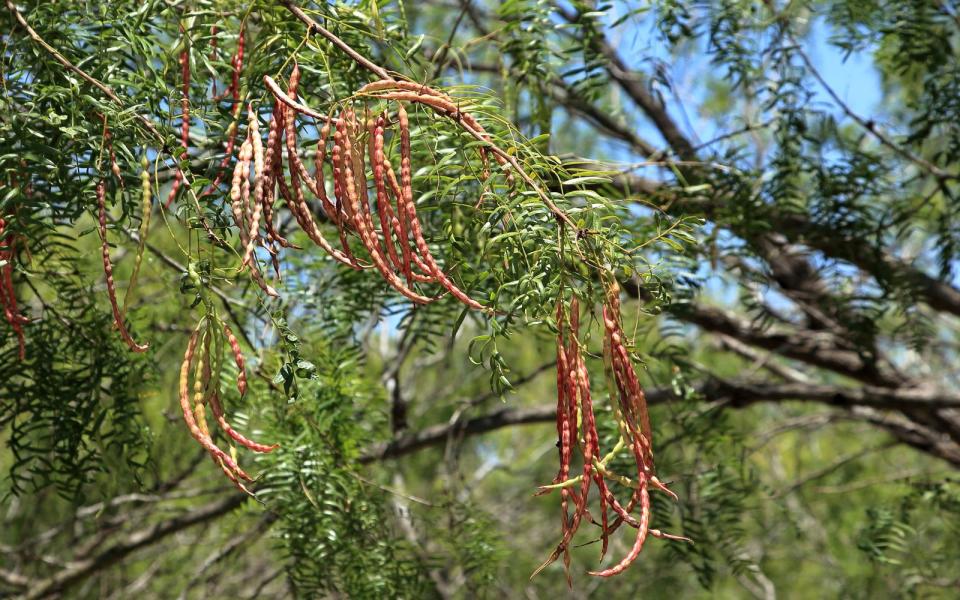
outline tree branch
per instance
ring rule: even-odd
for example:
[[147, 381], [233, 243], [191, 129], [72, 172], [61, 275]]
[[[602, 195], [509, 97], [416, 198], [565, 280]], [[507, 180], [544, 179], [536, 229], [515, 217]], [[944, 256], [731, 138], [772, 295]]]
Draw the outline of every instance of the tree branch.
[[138, 549], [148, 546], [184, 529], [219, 518], [242, 505], [249, 497], [245, 494], [232, 494], [231, 495], [179, 516], [151, 525], [133, 533], [94, 556], [88, 559], [72, 563], [65, 569], [44, 580], [32, 583], [22, 598], [26, 600], [45, 598], [61, 594], [92, 574], [114, 564]]
[[[777, 402], [792, 401], [821, 403], [847, 409], [858, 407], [869, 408], [876, 416], [876, 409], [891, 410], [898, 409], [960, 407], [960, 394], [925, 388], [892, 389], [876, 386], [848, 387], [799, 383], [775, 383], [727, 380], [712, 378], [694, 388], [709, 402], [721, 402], [732, 408], [741, 408], [763, 402]], [[454, 423], [437, 424], [418, 431], [405, 433], [389, 443], [377, 445], [364, 453], [360, 462], [367, 463], [403, 456], [431, 446], [443, 444], [452, 433], [468, 436], [481, 434], [512, 426], [553, 423], [556, 417], [556, 404], [521, 408], [505, 407], [488, 414]], [[677, 398], [670, 387], [647, 390], [646, 395], [648, 404], [655, 405]], [[913, 440], [930, 443], [933, 432], [912, 428]], [[882, 424], [896, 423], [901, 430], [904, 426], [903, 421], [895, 419]], [[956, 464], [960, 464], [960, 447], [958, 447]]]
[[[117, 94], [108, 86], [85, 72], [76, 66], [49, 44], [31, 27], [11, 0], [5, 0], [6, 7], [11, 11], [15, 19], [26, 31], [30, 38], [62, 65], [95, 87], [121, 108], [126, 108], [125, 104]], [[151, 134], [155, 136], [166, 150], [166, 138], [160, 132], [149, 118], [143, 115], [135, 114], [136, 117]]]

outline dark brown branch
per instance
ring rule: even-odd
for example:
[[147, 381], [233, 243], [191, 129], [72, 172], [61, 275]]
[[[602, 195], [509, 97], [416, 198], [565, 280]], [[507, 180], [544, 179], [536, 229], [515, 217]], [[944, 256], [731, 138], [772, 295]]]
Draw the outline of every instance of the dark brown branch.
[[[823, 403], [845, 409], [870, 407], [872, 414], [878, 414], [877, 409], [889, 410], [894, 409], [960, 407], [960, 394], [921, 388], [895, 389], [876, 386], [848, 387], [799, 383], [740, 382], [713, 378], [695, 388], [707, 402], [722, 402], [726, 407], [741, 408], [763, 402], [777, 402], [794, 401]], [[390, 442], [370, 449], [360, 459], [365, 463], [403, 456], [431, 446], [442, 445], [453, 432], [465, 436], [481, 434], [512, 426], [553, 423], [556, 417], [556, 405], [548, 404], [540, 406], [521, 408], [505, 407], [488, 414], [456, 423], [443, 423], [405, 434]], [[658, 388], [647, 391], [646, 397], [649, 404], [660, 404], [676, 397], [670, 388]], [[914, 441], [920, 440], [928, 444], [938, 434], [913, 428]], [[902, 431], [905, 419], [895, 421]], [[960, 465], [960, 447], [956, 463]]]
[[318, 23], [290, 0], [280, 0], [280, 4], [284, 6], [303, 23], [307, 26], [308, 32], [321, 35], [357, 63], [382, 79], [393, 80], [394, 78], [387, 70], [377, 65], [352, 48], [341, 39]]
[[[653, 122], [662, 136], [682, 160], [695, 161], [697, 158], [694, 146], [687, 137], [682, 133], [662, 102], [647, 89], [645, 81], [639, 72], [630, 70], [625, 64], [617, 51], [604, 38], [598, 37], [592, 41], [594, 47], [606, 58], [605, 67], [612, 80], [634, 101]], [[580, 15], [561, 6], [557, 6], [558, 12], [568, 21], [572, 23], [579, 21]]]
[[865, 383], [898, 387], [901, 382], [879, 368], [876, 362], [869, 360], [861, 352], [845, 348], [833, 333], [811, 331], [806, 329], [765, 331], [754, 326], [747, 320], [725, 310], [696, 303], [671, 307], [671, 313], [681, 320], [695, 325], [707, 331], [723, 334], [757, 347], [773, 351], [786, 357], [842, 374]]
[[61, 594], [91, 575], [116, 563], [137, 550], [155, 543], [184, 529], [216, 519], [236, 509], [246, 501], [248, 496], [244, 494], [232, 494], [226, 497], [179, 516], [154, 524], [132, 533], [91, 558], [72, 563], [65, 569], [44, 580], [32, 584], [23, 598], [27, 600], [52, 597]]

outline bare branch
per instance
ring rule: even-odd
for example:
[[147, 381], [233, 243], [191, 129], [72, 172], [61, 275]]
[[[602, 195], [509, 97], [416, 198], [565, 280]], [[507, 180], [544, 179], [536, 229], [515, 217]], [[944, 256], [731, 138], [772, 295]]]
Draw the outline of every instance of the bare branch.
[[59, 595], [93, 574], [116, 563], [137, 550], [155, 543], [173, 534], [198, 524], [214, 520], [232, 511], [242, 505], [249, 497], [244, 494], [232, 494], [226, 497], [181, 515], [146, 527], [127, 536], [91, 558], [72, 563], [65, 569], [44, 580], [33, 583], [22, 598], [28, 600], [46, 598]]

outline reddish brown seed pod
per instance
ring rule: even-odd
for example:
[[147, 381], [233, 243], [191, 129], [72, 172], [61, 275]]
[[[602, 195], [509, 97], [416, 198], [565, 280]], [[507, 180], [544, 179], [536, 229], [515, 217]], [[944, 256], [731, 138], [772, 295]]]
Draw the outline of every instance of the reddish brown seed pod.
[[333, 146], [331, 150], [331, 158], [333, 179], [334, 207], [338, 216], [337, 225], [340, 242], [345, 252], [348, 252], [349, 245], [347, 241], [347, 234], [349, 230], [354, 230], [353, 220], [351, 215], [349, 202], [345, 202], [346, 192], [343, 182], [343, 173], [341, 156], [343, 144], [343, 130], [337, 118], [333, 138]]
[[290, 210], [295, 211], [299, 223], [311, 240], [338, 261], [354, 269], [360, 269], [364, 267], [352, 257], [334, 248], [321, 233], [313, 218], [302, 192], [298, 174], [294, 171], [291, 175], [291, 183], [293, 190], [292, 206], [297, 207]]
[[640, 506], [641, 513], [635, 542], [628, 554], [617, 564], [607, 569], [600, 571], [588, 571], [588, 574], [600, 577], [609, 577], [617, 575], [623, 572], [633, 562], [637, 559], [641, 551], [649, 530], [650, 512], [651, 509], [649, 495], [644, 481], [641, 485], [640, 492]]
[[340, 221], [340, 215], [335, 206], [327, 196], [324, 172], [324, 164], [326, 157], [327, 143], [331, 129], [329, 119], [321, 128], [315, 156], [315, 171], [314, 178], [316, 190], [310, 190], [321, 200], [321, 204], [324, 211], [327, 216], [333, 223], [339, 227]]
[[242, 446], [255, 452], [262, 453], [269, 453], [279, 447], [279, 443], [270, 445], [258, 443], [247, 438], [234, 429], [225, 418], [223, 408], [219, 398], [219, 394], [215, 391], [210, 397], [210, 404], [216, 420], [221, 429], [233, 440]]
[[488, 312], [491, 310], [471, 298], [456, 286], [443, 272], [432, 256], [422, 232], [413, 201], [412, 186], [412, 174], [409, 123], [408, 116], [402, 104], [398, 103], [398, 117], [401, 136], [401, 188], [403, 196], [407, 220], [416, 245], [430, 272], [446, 290], [463, 303], [472, 308]]
[[424, 296], [408, 288], [387, 264], [378, 247], [378, 243], [369, 229], [361, 209], [353, 172], [353, 141], [347, 133], [347, 122], [343, 119], [337, 119], [336, 130], [342, 144], [342, 150], [338, 150], [335, 137], [334, 153], [338, 156], [334, 166], [335, 177], [340, 178], [345, 197], [343, 204], [347, 209], [347, 215], [352, 221], [354, 226], [369, 254], [374, 265], [388, 283], [404, 296], [418, 304], [425, 304], [435, 301], [435, 297]]
[[[16, 253], [14, 245], [15, 238], [11, 235], [6, 235], [6, 249], [0, 249], [0, 261], [5, 261], [4, 265], [0, 267], [0, 304], [3, 308], [5, 318], [16, 336], [18, 344], [18, 359], [22, 362], [26, 356], [25, 336], [22, 325], [29, 323], [29, 319], [20, 315], [17, 303], [12, 277], [14, 267], [13, 262]], [[0, 217], [0, 243], [3, 242], [6, 225], [6, 221]]]
[[[337, 209], [327, 196], [324, 182], [323, 167], [326, 151], [326, 144], [330, 131], [329, 121], [325, 122], [320, 131], [320, 138], [317, 143], [317, 154], [315, 158], [315, 176], [310, 175], [299, 154], [296, 143], [296, 125], [294, 115], [292, 111], [287, 116], [285, 124], [285, 137], [288, 160], [291, 167], [291, 171], [296, 170], [301, 181], [306, 184], [311, 193], [320, 200], [323, 211], [331, 221], [339, 227], [340, 223], [340, 214]], [[291, 85], [287, 92], [291, 98], [296, 98], [296, 87]], [[299, 71], [295, 68], [296, 79], [291, 75], [291, 82], [299, 82]], [[344, 245], [344, 251], [348, 253], [348, 247]]]
[[[400, 251], [404, 254], [402, 263], [397, 253], [391, 234], [392, 227], [391, 216], [388, 212], [389, 208], [389, 199], [386, 186], [383, 162], [384, 152], [383, 148], [384, 140], [384, 119], [382, 115], [375, 120], [368, 121], [368, 148], [375, 186], [377, 210], [383, 241], [389, 257], [397, 270], [400, 270], [406, 277], [409, 284], [412, 279], [409, 256], [409, 249]], [[401, 239], [401, 245], [405, 241]]]
[[397, 203], [397, 211], [394, 228], [398, 239], [402, 241], [401, 248], [407, 248], [413, 265], [426, 275], [421, 276], [413, 272], [414, 279], [418, 281], [435, 282], [437, 277], [430, 275], [431, 269], [419, 254], [419, 249], [415, 244], [411, 247], [409, 241], [409, 232], [410, 228], [407, 218], [408, 212], [405, 207], [404, 195], [389, 159], [384, 155], [384, 166], [391, 193]]
[[214, 459], [221, 467], [225, 474], [240, 488], [247, 491], [238, 480], [254, 481], [251, 477], [226, 453], [214, 444], [209, 436], [204, 435], [195, 418], [190, 399], [189, 376], [190, 367], [199, 341], [200, 328], [193, 331], [184, 354], [184, 358], [181, 365], [179, 381], [179, 399], [185, 422], [192, 436]]
[[116, 296], [112, 264], [110, 258], [107, 231], [105, 199], [105, 182], [101, 179], [98, 183], [96, 189], [99, 217], [99, 230], [102, 243], [102, 259], [106, 280], [107, 289], [116, 327], [125, 343], [135, 352], [144, 352], [149, 348], [148, 344], [140, 345], [133, 340], [124, 324], [118, 304]]
[[247, 378], [245, 368], [245, 360], [238, 340], [228, 325], [224, 324], [224, 331], [229, 346], [230, 346], [238, 371], [237, 388], [241, 396], [245, 394], [247, 387]]
[[[189, 50], [184, 38], [184, 47], [179, 56], [179, 62], [181, 66], [182, 89], [181, 108], [181, 145], [185, 153], [189, 150], [190, 120], [189, 92], [190, 90], [190, 71]], [[171, 189], [165, 202], [165, 207], [169, 207], [176, 195], [183, 181], [184, 177], [183, 173], [178, 166]], [[182, 26], [180, 32], [184, 34]]]
[[280, 138], [284, 128], [284, 106], [275, 103], [273, 118], [277, 121], [278, 133], [275, 140], [275, 147], [273, 151], [272, 171], [268, 194], [265, 194], [264, 209], [264, 224], [271, 247], [271, 257], [274, 263], [275, 271], [279, 274], [279, 269], [277, 263], [277, 251], [272, 247], [277, 244], [285, 248], [301, 249], [297, 245], [289, 243], [276, 229], [273, 222], [273, 214], [274, 204], [277, 198], [275, 189], [284, 179], [282, 159], [282, 143]]
[[[398, 80], [381, 80], [363, 86], [358, 93], [369, 93], [389, 91], [377, 97], [399, 99], [405, 98], [411, 101], [421, 103], [431, 107], [458, 122], [468, 130], [474, 132], [485, 141], [491, 141], [485, 130], [473, 116], [461, 110], [455, 100], [448, 95], [425, 85], [414, 82]], [[483, 179], [489, 178], [489, 171], [488, 148], [482, 146], [478, 149], [483, 167], [482, 175]], [[494, 158], [505, 170], [509, 168], [509, 164], [507, 160], [494, 152]], [[512, 172], [507, 171], [506, 175], [508, 183], [513, 184], [513, 176]], [[399, 93], [395, 92], [390, 94], [389, 90], [403, 90]]]
[[[305, 200], [300, 183], [299, 174], [295, 168], [290, 171], [292, 191], [288, 189], [282, 177], [277, 177], [281, 194], [287, 202], [298, 223], [311, 240], [338, 261], [354, 269], [362, 269], [362, 265], [347, 251], [342, 252], [334, 248], [321, 233]], [[289, 115], [284, 115], [288, 122], [285, 126], [288, 136], [290, 135]], [[344, 247], [348, 248], [345, 238], [341, 237]], [[288, 154], [290, 154], [288, 137]]]

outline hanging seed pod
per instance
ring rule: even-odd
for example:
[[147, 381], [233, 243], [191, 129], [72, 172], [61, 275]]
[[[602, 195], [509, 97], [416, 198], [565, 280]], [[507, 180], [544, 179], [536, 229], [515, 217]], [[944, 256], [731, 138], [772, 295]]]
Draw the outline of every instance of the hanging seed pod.
[[113, 273], [113, 268], [110, 260], [109, 247], [107, 236], [106, 209], [105, 204], [105, 183], [102, 178], [97, 185], [96, 190], [99, 218], [99, 230], [102, 243], [102, 257], [109, 299], [113, 313], [115, 324], [119, 331], [122, 338], [129, 348], [135, 352], [145, 352], [148, 348], [147, 344], [141, 345], [136, 343], [130, 335], [126, 328], [117, 303]]
[[[189, 149], [190, 123], [190, 111], [189, 98], [191, 77], [188, 42], [182, 26], [181, 33], [184, 37], [183, 42], [184, 46], [179, 56], [179, 61], [181, 68], [182, 87], [181, 110], [181, 145], [185, 154]], [[181, 186], [185, 175], [177, 166], [174, 180], [164, 206], [169, 207]]]
[[[377, 210], [383, 241], [389, 257], [395, 268], [404, 274], [409, 284], [412, 280], [408, 247], [401, 250], [404, 256], [402, 262], [398, 256], [392, 237], [392, 215], [386, 186], [383, 162], [384, 158], [384, 119], [382, 115], [375, 120], [367, 121], [369, 152], [375, 186]], [[405, 246], [405, 241], [401, 237], [400, 243]]]
[[238, 229], [241, 242], [245, 247], [247, 243], [247, 237], [246, 200], [249, 195], [249, 162], [252, 155], [252, 144], [249, 131], [247, 137], [241, 146], [238, 159], [234, 169], [230, 195], [231, 201], [231, 211], [234, 222]]
[[487, 312], [491, 310], [471, 298], [457, 287], [443, 272], [432, 256], [423, 235], [413, 202], [411, 157], [409, 123], [408, 117], [403, 105], [398, 103], [398, 115], [401, 138], [401, 188], [403, 196], [403, 207], [406, 212], [406, 217], [416, 245], [430, 272], [444, 288], [460, 301], [470, 307]]
[[18, 344], [18, 360], [22, 362], [26, 356], [25, 335], [21, 325], [29, 323], [29, 319], [20, 315], [12, 279], [14, 267], [13, 263], [15, 254], [14, 236], [5, 231], [8, 223], [0, 217], [0, 243], [4, 243], [4, 234], [8, 233], [5, 240], [6, 248], [0, 248], [0, 260], [5, 262], [0, 268], [0, 304], [3, 308], [4, 316], [17, 338]]
[[[332, 246], [321, 233], [306, 202], [300, 183], [300, 175], [298, 169], [292, 168], [290, 172], [292, 191], [288, 189], [282, 175], [277, 178], [281, 195], [286, 200], [291, 211], [300, 226], [312, 241], [319, 246], [336, 260], [354, 269], [360, 269], [364, 267], [349, 253], [349, 248], [341, 230], [341, 238], [345, 252], [339, 251]], [[295, 129], [292, 122], [292, 115], [286, 114], [286, 109], [281, 106], [280, 117], [284, 121], [283, 128], [285, 132], [288, 158], [292, 154], [291, 145], [295, 143]]]
[[321, 200], [322, 209], [327, 216], [335, 225], [340, 226], [340, 216], [335, 205], [331, 202], [326, 193], [326, 188], [324, 172], [324, 163], [326, 158], [327, 144], [331, 128], [329, 120], [323, 124], [320, 130], [320, 135], [317, 145], [315, 159], [315, 168], [314, 183], [315, 189], [310, 190]]
[[[448, 95], [425, 85], [407, 81], [391, 80], [381, 80], [363, 86], [358, 93], [372, 93], [393, 90], [401, 90], [409, 93], [392, 95], [389, 93], [378, 96], [385, 98], [391, 97], [398, 100], [404, 98], [427, 105], [444, 114], [455, 121], [459, 121], [470, 130], [474, 131], [487, 142], [491, 141], [485, 130], [473, 116], [461, 110], [454, 99]], [[489, 168], [489, 152], [487, 147], [481, 145], [478, 149], [482, 164], [482, 179], [488, 179], [490, 175]], [[509, 184], [513, 185], [515, 179], [509, 169], [509, 162], [495, 153], [494, 157], [504, 170]]]
[[401, 242], [401, 249], [406, 248], [412, 263], [423, 275], [412, 273], [414, 280], [418, 281], [433, 282], [437, 281], [435, 276], [430, 275], [431, 269], [419, 254], [419, 249], [415, 244], [411, 246], [409, 240], [410, 227], [407, 218], [408, 212], [405, 207], [404, 195], [389, 159], [384, 155], [383, 164], [390, 192], [397, 204], [397, 213], [395, 217], [394, 231]]
[[141, 158], [141, 221], [138, 233], [138, 245], [133, 269], [123, 301], [123, 308], [120, 318], [124, 318], [136, 287], [145, 249], [146, 239], [149, 229], [152, 210], [152, 199], [151, 178], [148, 169], [149, 165], [145, 148]]
[[[257, 115], [251, 105], [248, 105], [250, 138], [252, 142], [254, 167], [254, 178], [255, 184], [253, 198], [252, 210], [246, 244], [241, 261], [241, 268], [245, 267], [250, 265], [255, 247], [259, 237], [259, 227], [263, 209], [263, 200], [265, 185], [265, 161], [263, 144], [260, 136]], [[271, 126], [271, 134], [275, 135], [275, 121]], [[272, 146], [272, 140], [268, 140], [268, 148]]]
[[340, 187], [345, 197], [343, 204], [347, 209], [347, 215], [351, 220], [369, 254], [374, 265], [388, 283], [404, 296], [418, 304], [427, 304], [437, 299], [421, 295], [405, 286], [385, 261], [379, 250], [377, 241], [368, 227], [361, 208], [353, 172], [353, 142], [347, 134], [348, 130], [346, 120], [339, 118], [336, 123], [334, 154], [335, 155], [334, 168], [335, 175], [341, 182]]
[[200, 328], [196, 328], [193, 332], [189, 340], [180, 369], [179, 388], [179, 399], [185, 422], [192, 436], [210, 455], [234, 484], [246, 493], [250, 493], [239, 480], [253, 481], [230, 456], [214, 444], [210, 438], [202, 432], [195, 418], [190, 399], [189, 372], [196, 350], [200, 334]]
[[222, 405], [218, 393], [214, 392], [210, 397], [210, 404], [216, 420], [221, 429], [233, 440], [242, 446], [255, 452], [262, 453], [269, 453], [279, 447], [279, 444], [266, 445], [250, 440], [238, 432], [226, 421]]

